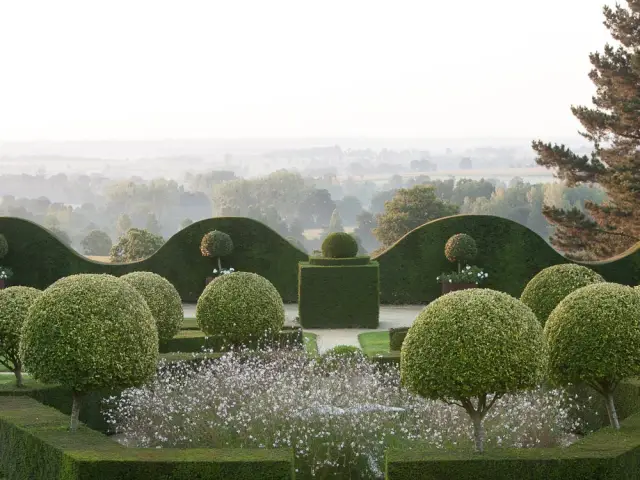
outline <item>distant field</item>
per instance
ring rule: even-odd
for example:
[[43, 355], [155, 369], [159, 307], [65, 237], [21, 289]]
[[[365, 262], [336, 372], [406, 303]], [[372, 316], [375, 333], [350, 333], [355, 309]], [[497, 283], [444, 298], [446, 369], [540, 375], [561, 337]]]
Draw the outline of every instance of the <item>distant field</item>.
[[96, 261], [107, 263], [111, 263], [110, 261], [110, 257], [108, 256], [86, 256], [87, 258], [91, 260]]

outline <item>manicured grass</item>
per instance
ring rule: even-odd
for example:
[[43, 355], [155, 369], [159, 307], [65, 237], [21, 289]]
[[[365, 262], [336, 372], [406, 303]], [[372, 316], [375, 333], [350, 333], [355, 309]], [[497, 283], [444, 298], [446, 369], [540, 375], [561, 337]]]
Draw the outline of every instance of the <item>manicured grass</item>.
[[317, 336], [316, 334], [307, 332], [303, 332], [305, 349], [309, 355], [314, 356], [318, 355]]
[[368, 356], [373, 356], [378, 354], [389, 353], [390, 349], [389, 340], [389, 331], [380, 331], [378, 332], [373, 332], [361, 333], [358, 337], [359, 342], [364, 353]]
[[185, 329], [189, 330], [194, 329], [199, 330], [199, 326], [198, 325], [195, 317], [185, 317], [183, 322], [182, 329]]

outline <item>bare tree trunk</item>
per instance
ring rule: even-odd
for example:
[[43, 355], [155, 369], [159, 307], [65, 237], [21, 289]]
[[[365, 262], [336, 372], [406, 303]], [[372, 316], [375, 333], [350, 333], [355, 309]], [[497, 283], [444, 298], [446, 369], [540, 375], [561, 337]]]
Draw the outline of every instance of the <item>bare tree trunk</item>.
[[221, 275], [222, 270], [221, 263], [221, 257], [219, 257], [217, 258], [218, 264], [218, 270]]
[[458, 261], [458, 273], [462, 272], [461, 271], [461, 263], [462, 262]]
[[71, 416], [70, 425], [70, 431], [74, 432], [77, 430], [79, 422], [79, 415], [81, 406], [82, 396], [79, 392], [73, 391], [72, 395], [73, 401]]
[[22, 372], [22, 366], [20, 360], [17, 360], [14, 364], [14, 372], [16, 379], [16, 385], [18, 388], [22, 388], [24, 386]]
[[481, 414], [476, 412], [472, 417], [473, 424], [474, 428], [474, 436], [476, 449], [478, 453], [483, 453], [484, 447], [485, 433]]
[[618, 430], [620, 429], [620, 426], [615, 406], [612, 392], [608, 392], [606, 399], [607, 410], [611, 426]]

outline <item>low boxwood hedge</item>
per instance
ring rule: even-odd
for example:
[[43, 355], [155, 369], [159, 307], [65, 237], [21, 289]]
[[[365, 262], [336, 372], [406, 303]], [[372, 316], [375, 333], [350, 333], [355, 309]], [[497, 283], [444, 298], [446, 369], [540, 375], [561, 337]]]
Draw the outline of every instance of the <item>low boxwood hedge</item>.
[[397, 328], [389, 328], [390, 347], [390, 351], [395, 352], [395, 351], [399, 352], [401, 349], [403, 341], [407, 334], [409, 327], [401, 327]]
[[319, 266], [301, 262], [299, 268], [299, 312], [300, 324], [305, 328], [377, 328], [379, 324], [379, 268], [377, 262], [372, 262], [366, 265]]
[[288, 449], [143, 449], [125, 447], [98, 432], [83, 426], [74, 434], [67, 431], [68, 417], [55, 409], [41, 404], [32, 398], [23, 397], [0, 397], [0, 468], [8, 480], [28, 479], [33, 480], [137, 480], [141, 478], [171, 480], [235, 479], [240, 480], [255, 479], [282, 480], [294, 478], [293, 452]]
[[[211, 336], [207, 337], [203, 332], [194, 330], [186, 330], [184, 335], [179, 334], [175, 337], [169, 340], [160, 343], [160, 353], [180, 352], [184, 353], [199, 352], [203, 351], [203, 349], [215, 351], [223, 351], [231, 346], [221, 336]], [[302, 329], [299, 327], [290, 327], [284, 326], [275, 339], [269, 341], [257, 340], [250, 342], [247, 346], [254, 349], [260, 345], [278, 348], [293, 347], [302, 347], [304, 343]]]
[[360, 256], [345, 258], [332, 258], [316, 256], [309, 257], [310, 265], [327, 266], [355, 265], [366, 265], [370, 263], [370, 256]]

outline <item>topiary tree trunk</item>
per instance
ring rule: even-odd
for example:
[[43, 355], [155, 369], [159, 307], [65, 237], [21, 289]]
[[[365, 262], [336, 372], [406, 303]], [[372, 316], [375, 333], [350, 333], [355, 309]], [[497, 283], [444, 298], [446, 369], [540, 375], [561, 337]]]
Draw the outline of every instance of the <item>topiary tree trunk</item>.
[[73, 432], [77, 431], [79, 423], [79, 416], [81, 407], [81, 403], [84, 396], [85, 395], [74, 390], [72, 393], [72, 397], [73, 401], [72, 408], [70, 423], [70, 431]]
[[19, 389], [20, 388], [24, 387], [22, 372], [22, 365], [19, 359], [14, 364], [14, 369], [13, 371], [16, 378], [16, 385]]
[[[474, 398], [464, 398], [460, 399], [460, 403], [454, 402], [449, 402], [458, 405], [465, 409], [472, 421], [474, 430], [474, 441], [477, 453], [483, 453], [484, 451], [485, 431], [483, 421], [486, 415], [493, 406], [495, 402], [499, 399], [501, 395], [495, 394], [491, 400], [487, 404], [487, 395], [486, 393]], [[473, 405], [475, 400], [477, 406]]]
[[596, 382], [588, 384], [602, 396], [605, 401], [605, 404], [609, 420], [611, 426], [617, 430], [620, 429], [619, 419], [617, 413], [613, 396], [617, 384], [612, 384], [608, 382]]
[[221, 274], [222, 269], [221, 264], [221, 258], [219, 255], [217, 258], [218, 268], [218, 270]]

